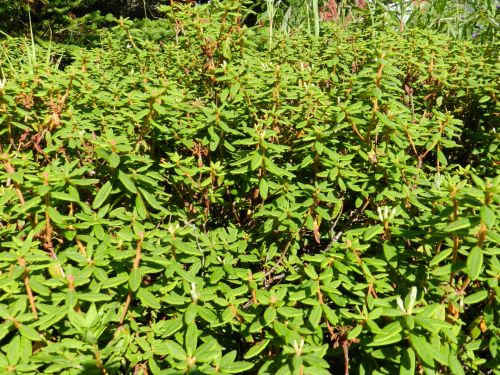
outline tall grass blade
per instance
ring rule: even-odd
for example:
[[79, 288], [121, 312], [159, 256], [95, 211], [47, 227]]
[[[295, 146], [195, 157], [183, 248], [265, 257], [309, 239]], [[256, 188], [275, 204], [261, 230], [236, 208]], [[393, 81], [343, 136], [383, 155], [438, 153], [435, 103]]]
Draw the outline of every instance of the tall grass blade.
[[32, 62], [35, 63], [36, 61], [36, 51], [34, 37], [32, 21], [31, 16], [31, 7], [28, 7], [28, 16], [30, 31], [31, 42], [32, 56]]
[[320, 16], [319, 11], [318, 0], [312, 0], [313, 6], [314, 20], [315, 32], [315, 36], [318, 37], [319, 37], [320, 31]]

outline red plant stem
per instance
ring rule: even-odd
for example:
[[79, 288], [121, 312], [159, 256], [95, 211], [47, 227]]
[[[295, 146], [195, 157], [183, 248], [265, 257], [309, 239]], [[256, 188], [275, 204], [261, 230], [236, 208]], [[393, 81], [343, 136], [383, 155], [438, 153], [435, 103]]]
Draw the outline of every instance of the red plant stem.
[[[132, 271], [138, 268], [140, 264], [142, 249], [142, 245], [144, 237], [144, 233], [140, 233], [138, 243], [137, 241], [136, 253], [133, 264]], [[122, 325], [124, 321], [130, 304], [132, 299], [132, 290], [129, 289], [124, 305], [122, 316], [121, 316], [119, 324]]]

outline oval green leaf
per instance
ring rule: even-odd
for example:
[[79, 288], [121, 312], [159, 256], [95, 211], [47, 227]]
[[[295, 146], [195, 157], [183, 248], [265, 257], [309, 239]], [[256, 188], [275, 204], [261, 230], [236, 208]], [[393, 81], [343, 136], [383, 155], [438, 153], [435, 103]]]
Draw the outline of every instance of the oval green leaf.
[[479, 276], [482, 268], [483, 260], [483, 256], [482, 249], [476, 245], [470, 252], [467, 261], [467, 270], [470, 280], [475, 281]]
[[96, 195], [93, 202], [92, 207], [94, 209], [96, 209], [100, 207], [105, 201], [111, 192], [112, 188], [112, 185], [110, 181], [107, 181], [101, 188]]
[[256, 356], [260, 353], [266, 348], [270, 341], [269, 339], [266, 339], [258, 343], [248, 350], [248, 352], [244, 355], [244, 359], [248, 359], [252, 358]]

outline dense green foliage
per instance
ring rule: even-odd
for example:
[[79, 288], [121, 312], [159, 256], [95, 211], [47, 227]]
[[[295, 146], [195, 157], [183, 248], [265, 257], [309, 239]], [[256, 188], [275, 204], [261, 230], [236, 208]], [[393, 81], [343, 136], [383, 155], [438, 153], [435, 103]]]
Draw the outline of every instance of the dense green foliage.
[[213, 374], [217, 373], [304, 374], [354, 373], [379, 374], [487, 373], [498, 365], [499, 250], [500, 179], [498, 175], [498, 45], [454, 41], [436, 33], [371, 22], [344, 28], [324, 23], [321, 38], [275, 33], [270, 39], [269, 28], [251, 29], [242, 26], [239, 4], [172, 8], [163, 20], [143, 21], [139, 30], [133, 22], [121, 20], [116, 28], [103, 34], [101, 47], [71, 50], [73, 63], [62, 69], [58, 46], [45, 46], [10, 37], [0, 41], [0, 315], [0, 368], [2, 373], [92, 373]]
[[115, 17], [153, 17], [157, 15], [157, 7], [161, 4], [161, 0], [49, 0], [1, 0], [0, 5], [0, 31], [12, 34], [26, 34], [33, 31], [37, 36], [74, 43], [83, 44], [91, 41], [100, 27], [108, 24]]
[[[342, 24], [384, 18], [388, 21], [397, 23], [400, 28], [409, 27], [417, 27], [441, 32], [458, 39], [474, 39], [484, 41], [496, 40], [500, 26], [499, 6], [498, 0], [321, 0], [244, 0], [249, 9], [242, 14], [246, 25], [252, 25], [256, 22], [286, 33], [305, 32], [311, 35], [320, 35], [327, 24], [333, 21]], [[93, 43], [101, 27], [108, 26], [112, 20], [120, 17], [143, 18], [155, 19], [161, 16], [160, 7], [177, 3], [205, 4], [208, 0], [49, 0], [3, 0], [0, 4], [0, 19], [1, 31], [11, 34], [27, 34], [34, 31], [35, 35], [67, 43], [88, 45]]]

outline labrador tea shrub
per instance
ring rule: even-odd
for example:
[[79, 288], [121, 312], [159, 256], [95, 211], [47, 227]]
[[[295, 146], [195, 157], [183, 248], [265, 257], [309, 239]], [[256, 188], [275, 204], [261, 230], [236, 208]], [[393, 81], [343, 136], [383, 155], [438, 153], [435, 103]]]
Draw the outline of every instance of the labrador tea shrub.
[[102, 32], [100, 48], [71, 48], [73, 62], [63, 69], [55, 63], [61, 46], [46, 47], [13, 37], [1, 39], [0, 72], [0, 372], [22, 374], [323, 374], [494, 374], [498, 369], [499, 254], [498, 99], [498, 46], [451, 40], [434, 32], [354, 23], [344, 28], [324, 23], [321, 37], [275, 34], [270, 41], [267, 28], [245, 28], [239, 3], [213, 3], [202, 7], [179, 6], [167, 9], [163, 19], [138, 23], [121, 19], [114, 29]]

